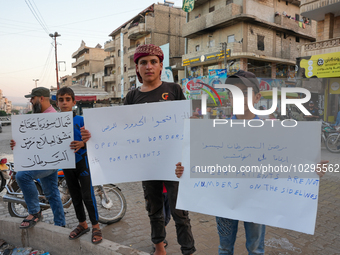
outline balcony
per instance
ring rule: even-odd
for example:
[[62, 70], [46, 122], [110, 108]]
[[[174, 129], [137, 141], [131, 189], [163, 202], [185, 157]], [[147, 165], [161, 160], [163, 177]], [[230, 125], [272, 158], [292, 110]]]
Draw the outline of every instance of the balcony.
[[104, 76], [104, 83], [114, 83], [115, 82], [115, 78], [114, 74], [110, 74], [112, 75]]
[[72, 63], [72, 68], [76, 68], [79, 65], [81, 65], [87, 62], [89, 62], [90, 58], [89, 54], [86, 53], [80, 57], [75, 61], [77, 62]]
[[274, 21], [274, 23], [279, 25], [283, 28], [285, 29], [294, 31], [295, 33], [304, 34], [314, 37], [316, 37], [316, 29], [314, 29], [313, 22], [309, 25], [307, 24], [302, 24], [305, 28], [299, 26], [299, 22], [281, 15], [277, 16], [275, 16]]
[[182, 33], [183, 37], [192, 38], [202, 34], [204, 34], [213, 29], [217, 29], [219, 27], [227, 26], [232, 20], [234, 16], [241, 14], [242, 6], [232, 3], [213, 11], [215, 12], [206, 14], [183, 25]]
[[134, 65], [133, 67], [129, 67], [128, 70], [128, 77], [136, 76], [136, 69]]
[[80, 47], [77, 51], [72, 54], [72, 58], [76, 58], [77, 56], [82, 54], [87, 51], [88, 51], [89, 48], [86, 46], [84, 45]]
[[109, 41], [105, 43], [104, 46], [104, 51], [107, 52], [111, 52], [115, 51], [115, 42], [113, 41]]
[[108, 58], [107, 56], [104, 60], [104, 65], [105, 67], [109, 67], [113, 66], [114, 68], [115, 64], [114, 57], [110, 56]]
[[77, 78], [81, 76], [88, 76], [90, 72], [90, 70], [89, 66], [87, 66], [82, 69], [77, 70], [77, 72], [72, 74], [72, 78]]
[[335, 38], [326, 40], [309, 43], [303, 45], [301, 51], [301, 57], [308, 56], [331, 53], [336, 52], [340, 52], [340, 37]]
[[128, 56], [129, 58], [133, 58], [134, 56], [134, 55], [136, 48], [135, 46], [131, 46], [133, 47], [129, 47], [128, 50]]
[[302, 0], [301, 3], [300, 8], [300, 12], [302, 16], [318, 21], [324, 20], [325, 16], [325, 14], [330, 13], [334, 13], [340, 10], [340, 0]]
[[139, 24], [132, 27], [128, 30], [128, 39], [135, 40], [148, 34], [149, 34], [149, 31], [146, 30], [146, 24], [144, 23], [137, 23]]

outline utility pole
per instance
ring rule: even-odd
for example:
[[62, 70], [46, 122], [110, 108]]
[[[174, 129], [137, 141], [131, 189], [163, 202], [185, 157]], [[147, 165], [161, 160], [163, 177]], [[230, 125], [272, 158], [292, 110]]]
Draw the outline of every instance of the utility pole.
[[33, 79], [33, 80], [35, 83], [35, 88], [37, 88], [37, 81], [39, 81], [39, 79]]
[[52, 38], [54, 38], [55, 44], [55, 52], [56, 68], [56, 74], [57, 86], [57, 90], [59, 90], [59, 86], [58, 73], [58, 69], [57, 54], [57, 46], [56, 37], [58, 37], [62, 35], [58, 34], [58, 32], [53, 33], [55, 34], [50, 34], [48, 35]]

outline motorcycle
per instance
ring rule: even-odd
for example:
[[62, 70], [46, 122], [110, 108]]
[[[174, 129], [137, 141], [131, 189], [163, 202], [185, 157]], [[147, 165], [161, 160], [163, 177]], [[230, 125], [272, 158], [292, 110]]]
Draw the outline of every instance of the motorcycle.
[[0, 193], [3, 190], [6, 184], [6, 180], [10, 179], [9, 174], [7, 173], [9, 170], [8, 166], [7, 165], [7, 160], [6, 158], [2, 158], [0, 161]]
[[323, 142], [326, 144], [327, 139], [330, 134], [333, 134], [337, 132], [337, 130], [332, 126], [331, 125], [331, 124], [324, 121], [322, 121], [322, 126], [321, 130], [322, 132], [321, 137]]
[[[126, 212], [127, 204], [124, 196], [119, 187], [113, 184], [108, 184], [106, 185], [98, 185], [93, 187], [97, 204], [98, 214], [98, 222], [106, 224], [111, 224], [120, 221], [124, 216]], [[3, 197], [3, 201], [8, 203], [8, 211], [11, 216], [14, 217], [26, 218], [28, 215], [27, 206], [20, 188], [15, 178], [16, 173], [14, 170], [14, 163], [7, 163], [10, 179], [5, 185], [7, 192]], [[64, 209], [70, 207], [72, 200], [69, 193], [64, 175], [62, 170], [58, 170], [58, 186]], [[34, 181], [38, 191], [39, 197], [39, 202], [41, 210], [45, 210], [50, 208], [50, 204], [43, 192], [43, 190], [39, 179]]]
[[339, 153], [340, 151], [340, 127], [337, 127], [335, 133], [330, 134], [327, 138], [325, 143], [326, 147], [330, 152], [335, 153]]

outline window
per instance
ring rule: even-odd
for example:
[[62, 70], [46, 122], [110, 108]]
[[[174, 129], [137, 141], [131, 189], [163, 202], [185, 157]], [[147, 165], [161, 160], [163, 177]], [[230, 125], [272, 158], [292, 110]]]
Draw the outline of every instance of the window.
[[257, 42], [258, 50], [264, 51], [264, 36], [258, 35], [257, 36]]
[[118, 56], [119, 58], [121, 54], [119, 53], [121, 53], [119, 49], [118, 52]]
[[128, 71], [127, 70], [127, 68], [125, 64], [124, 66], [124, 72]]
[[235, 42], [235, 36], [234, 35], [230, 35], [229, 37], [228, 35], [227, 42], [230, 43]]
[[233, 0], [226, 0], [226, 5], [233, 3]]
[[300, 42], [300, 38], [298, 37], [296, 37], [296, 42]]
[[209, 8], [209, 13], [213, 12], [215, 10], [215, 6], [213, 6]]
[[215, 40], [210, 40], [208, 43], [208, 47], [214, 47], [215, 45]]
[[124, 50], [124, 56], [127, 52], [127, 47], [125, 45]]
[[195, 48], [196, 53], [198, 51], [200, 51], [200, 45], [196, 45]]
[[298, 21], [300, 20], [299, 14], [295, 14], [295, 20]]

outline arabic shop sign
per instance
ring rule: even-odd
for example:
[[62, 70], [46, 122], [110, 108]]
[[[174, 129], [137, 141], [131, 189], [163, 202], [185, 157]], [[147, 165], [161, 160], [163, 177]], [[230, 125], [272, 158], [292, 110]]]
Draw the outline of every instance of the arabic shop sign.
[[333, 53], [323, 54], [299, 58], [297, 60], [297, 64], [299, 67], [299, 76], [305, 78], [309, 78], [313, 77], [318, 78], [323, 78], [340, 77], [340, 52]]
[[[224, 54], [223, 51], [218, 51], [220, 52], [216, 52], [202, 55], [200, 57], [196, 57], [187, 59], [184, 59], [182, 62], [182, 66], [189, 66], [192, 64], [202, 63], [203, 62], [215, 60], [221, 60], [224, 58]], [[231, 50], [227, 48], [226, 53], [226, 58], [229, 58], [231, 54]]]

